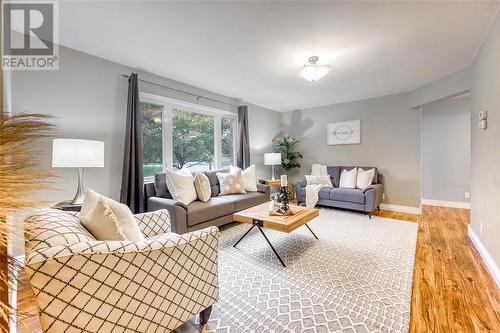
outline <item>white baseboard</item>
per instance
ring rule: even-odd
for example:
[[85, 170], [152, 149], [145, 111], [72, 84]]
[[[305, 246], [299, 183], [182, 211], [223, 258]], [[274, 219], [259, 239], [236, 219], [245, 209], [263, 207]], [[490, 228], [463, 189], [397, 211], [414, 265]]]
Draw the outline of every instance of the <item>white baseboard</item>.
[[470, 225], [468, 227], [468, 235], [470, 239], [481, 256], [484, 262], [496, 283], [500, 289], [500, 270], [499, 268], [484, 246], [479, 238], [472, 229]]
[[464, 202], [446, 201], [438, 200], [426, 199], [422, 198], [421, 201], [422, 205], [439, 206], [444, 207], [457, 208], [466, 209], [470, 209], [470, 203]]
[[385, 210], [405, 213], [416, 214], [421, 214], [421, 208], [419, 207], [404, 206], [400, 205], [388, 204], [380, 203], [380, 208]]

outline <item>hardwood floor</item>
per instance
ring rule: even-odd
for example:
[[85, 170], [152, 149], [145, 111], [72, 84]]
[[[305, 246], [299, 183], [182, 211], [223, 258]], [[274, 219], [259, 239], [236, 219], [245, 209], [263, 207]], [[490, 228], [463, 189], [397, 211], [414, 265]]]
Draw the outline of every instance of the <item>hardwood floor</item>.
[[445, 209], [437, 207], [426, 206], [419, 222], [419, 237], [417, 245], [412, 301], [411, 332], [500, 332], [500, 292], [477, 251], [467, 236], [467, 227], [469, 223], [469, 210], [457, 209]]
[[[500, 292], [478, 253], [467, 236], [467, 227], [469, 223], [469, 210], [424, 206], [422, 216], [385, 211], [378, 212], [373, 215], [396, 219], [417, 222], [419, 226], [411, 308], [410, 333], [431, 332], [500, 332]], [[32, 292], [28, 285], [27, 277], [22, 274], [18, 298], [18, 308], [28, 314], [29, 318], [25, 320], [26, 328], [20, 327], [19, 332], [40, 331], [38, 318]], [[200, 326], [191, 321], [180, 327], [179, 332], [198, 332]]]

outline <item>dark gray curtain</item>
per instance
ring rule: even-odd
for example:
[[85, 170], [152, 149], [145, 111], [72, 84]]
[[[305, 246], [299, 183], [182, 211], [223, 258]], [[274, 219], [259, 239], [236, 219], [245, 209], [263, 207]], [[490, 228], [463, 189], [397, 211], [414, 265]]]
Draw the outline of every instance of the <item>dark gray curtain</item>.
[[144, 181], [143, 174], [143, 148], [142, 125], [142, 116], [140, 110], [138, 79], [137, 74], [133, 73], [129, 76], [128, 83], [128, 93], [127, 108], [126, 129], [122, 179], [120, 201], [128, 206], [133, 213], [140, 213], [144, 212], [144, 190], [143, 185]]
[[237, 166], [243, 169], [247, 168], [250, 164], [250, 148], [249, 143], [248, 120], [248, 111], [247, 106], [238, 106], [238, 134], [239, 136], [238, 141], [238, 145]]

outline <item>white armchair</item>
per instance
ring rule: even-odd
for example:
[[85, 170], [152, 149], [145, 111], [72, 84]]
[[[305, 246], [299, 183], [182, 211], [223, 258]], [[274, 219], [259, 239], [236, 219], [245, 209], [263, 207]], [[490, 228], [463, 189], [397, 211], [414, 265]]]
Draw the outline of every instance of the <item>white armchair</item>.
[[212, 306], [218, 299], [218, 253], [219, 231], [215, 226], [198, 231], [181, 235], [170, 232], [170, 218], [167, 210], [135, 215], [146, 238], [144, 241], [98, 241], [79, 223], [78, 214], [49, 209], [32, 214], [26, 221], [26, 268], [39, 310], [43, 332], [160, 332], [173, 330], [200, 312], [200, 323], [205, 324], [208, 320]]

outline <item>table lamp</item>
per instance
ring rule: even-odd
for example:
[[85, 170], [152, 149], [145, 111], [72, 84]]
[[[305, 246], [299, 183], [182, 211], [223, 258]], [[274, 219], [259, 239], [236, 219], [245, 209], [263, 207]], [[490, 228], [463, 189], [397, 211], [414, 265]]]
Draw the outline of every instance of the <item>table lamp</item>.
[[281, 165], [281, 153], [265, 153], [264, 156], [264, 164], [267, 165], [271, 165], [272, 167], [272, 179], [270, 180], [277, 180], [275, 179], [274, 166], [277, 165]]
[[76, 193], [73, 199], [70, 203], [72, 205], [79, 205], [83, 203], [84, 194], [83, 173], [84, 168], [104, 167], [104, 142], [100, 141], [77, 139], [53, 139], [52, 160], [52, 167], [57, 168], [77, 168], [78, 180], [78, 185]]

